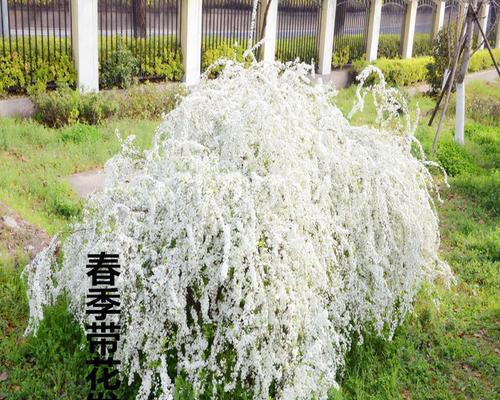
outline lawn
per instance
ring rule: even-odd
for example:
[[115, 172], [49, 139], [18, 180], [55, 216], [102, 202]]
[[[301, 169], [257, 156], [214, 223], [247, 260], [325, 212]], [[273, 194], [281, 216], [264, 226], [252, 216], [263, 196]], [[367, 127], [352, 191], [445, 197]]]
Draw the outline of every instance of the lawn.
[[[438, 203], [442, 237], [441, 255], [450, 263], [458, 282], [448, 290], [440, 286], [423, 288], [416, 301], [415, 310], [398, 330], [392, 341], [386, 341], [366, 333], [362, 346], [354, 345], [347, 358], [340, 389], [331, 391], [331, 399], [498, 399], [500, 364], [499, 332], [500, 316], [499, 276], [500, 248], [499, 230], [500, 154], [500, 129], [494, 116], [481, 117], [482, 102], [500, 101], [500, 81], [494, 84], [474, 83], [468, 88], [471, 102], [476, 108], [467, 128], [465, 150], [458, 148], [452, 144], [452, 119], [448, 117], [440, 141], [437, 158], [455, 175], [449, 177], [450, 189], [442, 185], [441, 195], [444, 203]], [[148, 146], [158, 122], [149, 120], [111, 120], [97, 127], [78, 125], [52, 130], [35, 122], [1, 119], [0, 127], [0, 200], [15, 209], [23, 218], [53, 234], [67, 226], [81, 212], [81, 203], [64, 178], [71, 173], [99, 167], [118, 150], [119, 144], [114, 132], [117, 127], [124, 135], [135, 134], [140, 147]], [[81, 399], [86, 397], [86, 354], [83, 336], [65, 309], [64, 300], [48, 310], [37, 337], [23, 337], [28, 311], [25, 285], [18, 275], [29, 259], [20, 249], [16, 255], [8, 255], [0, 248], [0, 395], [0, 399]], [[429, 153], [434, 131], [426, 125], [433, 100], [420, 94], [411, 98], [412, 109], [418, 103], [423, 118], [416, 134]], [[335, 101], [344, 112], [348, 112], [354, 100], [354, 88], [340, 91]], [[373, 108], [369, 107], [353, 121], [358, 124], [373, 123]], [[179, 379], [177, 399], [191, 399], [188, 387]], [[120, 398], [133, 399], [136, 388], [122, 385]], [[436, 179], [442, 183], [442, 176], [436, 172]]]

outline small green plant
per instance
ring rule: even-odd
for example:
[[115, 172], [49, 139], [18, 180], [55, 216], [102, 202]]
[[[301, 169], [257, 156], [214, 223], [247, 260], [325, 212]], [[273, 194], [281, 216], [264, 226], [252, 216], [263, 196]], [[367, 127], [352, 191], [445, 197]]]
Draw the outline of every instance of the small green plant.
[[0, 95], [5, 93], [7, 89], [18, 89], [24, 87], [25, 81], [24, 69], [22, 60], [16, 52], [14, 52], [11, 54], [7, 53], [6, 55], [0, 57]]
[[333, 52], [332, 59], [332, 66], [335, 68], [342, 68], [346, 66], [348, 64], [350, 55], [350, 49], [349, 45], [339, 49]]
[[[50, 38], [50, 46], [54, 49], [62, 51], [40, 52], [41, 48], [49, 45], [49, 38], [39, 36], [30, 38], [26, 36], [0, 42], [0, 95], [7, 92], [20, 93], [29, 88], [32, 93], [46, 90], [47, 84], [66, 85], [74, 85], [76, 81], [76, 73], [71, 56], [71, 50], [68, 39]], [[63, 51], [69, 46], [68, 52]]]
[[[240, 45], [236, 43], [232, 45], [224, 42], [220, 45], [214, 48], [210, 48], [206, 50], [203, 54], [202, 59], [202, 67], [204, 71], [211, 65], [221, 58], [226, 59], [234, 60], [239, 62], [243, 62], [243, 55], [245, 48]], [[209, 74], [209, 78], [214, 78], [219, 74], [223, 67], [224, 66], [218, 66], [212, 68]]]
[[115, 90], [97, 93], [92, 92], [84, 93], [65, 87], [49, 92], [34, 93], [31, 98], [35, 106], [35, 119], [47, 126], [57, 128], [73, 124], [77, 122], [90, 125], [97, 125], [112, 117], [151, 118], [159, 118], [163, 114], [173, 109], [179, 96], [182, 96], [185, 92], [179, 84], [172, 84], [168, 86], [153, 84], [147, 82], [141, 85], [135, 85], [124, 91]]
[[441, 143], [438, 147], [436, 154], [438, 160], [449, 176], [454, 176], [465, 173], [472, 173], [477, 171], [477, 167], [472, 158], [463, 146], [461, 146], [453, 142], [448, 143]]
[[100, 83], [103, 88], [128, 88], [137, 80], [139, 73], [139, 61], [130, 50], [119, 45], [116, 50], [112, 52], [110, 57], [103, 63], [101, 68]]
[[64, 87], [54, 91], [37, 93], [31, 97], [35, 107], [35, 119], [50, 127], [61, 127], [65, 125], [74, 123], [78, 121], [80, 110], [79, 111], [80, 96], [79, 92], [68, 87]]

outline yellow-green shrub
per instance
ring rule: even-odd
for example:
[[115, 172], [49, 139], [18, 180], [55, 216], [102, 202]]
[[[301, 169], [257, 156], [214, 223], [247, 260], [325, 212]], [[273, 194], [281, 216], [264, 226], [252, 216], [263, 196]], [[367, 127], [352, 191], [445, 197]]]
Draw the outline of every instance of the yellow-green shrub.
[[[487, 49], [483, 49], [478, 51], [474, 53], [470, 60], [468, 68], [468, 72], [475, 72], [490, 68], [494, 66], [493, 61]], [[493, 54], [498, 64], [500, 61], [500, 48], [492, 49]]]

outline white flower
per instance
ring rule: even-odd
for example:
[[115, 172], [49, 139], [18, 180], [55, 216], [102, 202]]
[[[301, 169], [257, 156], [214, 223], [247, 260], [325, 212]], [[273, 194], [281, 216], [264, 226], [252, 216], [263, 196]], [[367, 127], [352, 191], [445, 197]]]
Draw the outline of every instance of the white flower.
[[335, 385], [354, 331], [361, 332], [369, 323], [381, 333], [385, 325], [392, 332], [408, 312], [421, 283], [450, 272], [447, 265], [438, 261], [439, 231], [429, 192], [432, 182], [424, 163], [411, 155], [407, 137], [367, 127], [352, 127], [331, 100], [332, 92], [322, 85], [311, 85], [307, 76], [311, 68], [304, 64], [253, 64], [249, 69], [231, 62], [217, 80], [203, 80], [165, 119], [156, 134], [152, 148], [140, 155], [129, 140], [123, 143], [122, 151], [106, 164], [107, 183], [104, 191], [89, 200], [82, 222], [74, 227], [74, 232], [64, 243], [62, 265], [55, 267], [49, 248], [28, 269], [30, 288], [30, 331], [42, 316], [41, 307], [62, 292], [67, 292], [71, 310], [81, 323], [86, 320], [84, 298], [88, 287], [85, 265], [87, 253], [104, 251], [120, 253], [121, 274], [117, 283], [121, 297], [121, 336], [117, 357], [123, 362], [120, 367], [131, 383], [136, 372], [143, 382], [137, 399], [144, 399], [161, 388], [164, 399], [173, 395], [175, 378], [168, 375], [166, 353], [176, 353], [178, 372], [183, 371], [196, 390], [207, 388], [207, 375], [230, 391], [235, 385], [250, 386], [256, 398], [267, 399], [273, 384], [280, 399], [326, 398], [328, 389]]

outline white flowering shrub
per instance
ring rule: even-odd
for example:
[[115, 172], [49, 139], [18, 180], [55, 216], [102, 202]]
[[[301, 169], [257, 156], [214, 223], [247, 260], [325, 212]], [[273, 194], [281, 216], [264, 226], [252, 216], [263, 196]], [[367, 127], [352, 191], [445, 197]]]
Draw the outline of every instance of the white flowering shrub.
[[198, 394], [217, 386], [227, 392], [249, 387], [255, 398], [303, 399], [326, 398], [328, 389], [335, 385], [353, 334], [369, 328], [390, 337], [411, 307], [414, 296], [423, 282], [451, 274], [447, 265], [438, 260], [438, 221], [430, 196], [431, 177], [423, 162], [410, 153], [412, 137], [350, 124], [332, 102], [329, 88], [309, 83], [309, 66], [255, 63], [249, 68], [230, 63], [217, 80], [204, 80], [163, 119], [150, 150], [139, 152], [129, 139], [123, 143], [122, 151], [106, 164], [107, 180], [104, 191], [91, 197], [82, 219], [62, 243], [62, 262], [56, 263], [54, 243], [27, 267], [31, 317], [27, 333], [35, 332], [44, 307], [66, 292], [70, 309], [82, 326], [85, 322], [85, 296], [91, 283], [86, 273], [87, 254], [106, 251], [120, 254], [121, 274], [117, 282], [121, 299], [121, 336], [117, 356], [121, 361], [121, 371], [130, 384], [137, 375], [142, 380], [138, 399], [170, 399], [173, 394], [175, 375], [169, 367], [175, 359], [176, 374], [183, 373]]

